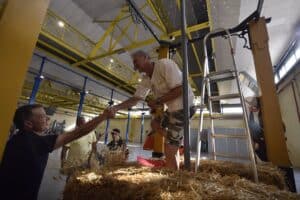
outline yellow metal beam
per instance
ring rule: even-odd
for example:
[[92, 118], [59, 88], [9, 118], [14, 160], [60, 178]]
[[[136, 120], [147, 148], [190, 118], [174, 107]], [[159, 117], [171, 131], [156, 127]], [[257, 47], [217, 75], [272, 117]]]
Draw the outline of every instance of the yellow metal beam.
[[167, 47], [160, 46], [159, 50], [158, 48], [158, 55], [159, 53], [158, 58], [158, 59], [169, 58], [169, 48]]
[[77, 50], [77, 49], [73, 47], [68, 44], [65, 43], [62, 39], [58, 38], [44, 29], [42, 29], [41, 34], [48, 38], [56, 43], [57, 43], [61, 46], [67, 49], [68, 49], [76, 54], [81, 57], [85, 57], [85, 55], [81, 52]]
[[115, 27], [118, 23], [120, 19], [126, 15], [126, 12], [123, 12], [123, 8], [121, 8], [118, 15], [117, 16], [114, 20], [109, 26], [106, 30], [104, 34], [100, 37], [99, 41], [97, 42], [95, 46], [91, 51], [88, 56], [88, 57], [92, 57], [95, 56], [100, 47], [102, 46], [109, 34], [113, 31]]
[[114, 48], [112, 48], [113, 40], [113, 34], [110, 35], [109, 47], [108, 51], [110, 51]]
[[[124, 27], [124, 29], [120, 29], [121, 33], [115, 40], [112, 46], [112, 51], [115, 47], [125, 35], [127, 35], [126, 33], [127, 31], [133, 23], [133, 22], [131, 19]], [[127, 36], [127, 38], [130, 42], [134, 43], [133, 42], [130, 38], [131, 37]]]
[[139, 31], [138, 26], [139, 25], [135, 24], [134, 33], [134, 41], [135, 43], [138, 39], [138, 33]]
[[[8, 0], [0, 17], [0, 42], [1, 46], [0, 51], [0, 58], [2, 69], [2, 76], [0, 80], [0, 86], [1, 92], [6, 95], [1, 96], [0, 107], [1, 112], [0, 117], [1, 124], [0, 129], [0, 159], [1, 161], [4, 148], [6, 143], [13, 117], [17, 104], [17, 102], [21, 94], [22, 87], [37, 39], [41, 29], [41, 26], [47, 11], [49, 0], [30, 0], [26, 1], [12, 0]], [[30, 22], [30, 28], [28, 28], [28, 22]]]
[[[88, 65], [84, 63], [82, 65], [87, 69], [88, 69], [94, 73], [96, 74], [94, 74], [88, 72], [84, 72], [90, 74], [92, 77], [97, 78], [99, 78], [94, 76], [96, 75], [103, 76], [107, 79], [113, 83], [118, 85], [119, 83], [119, 82], [112, 78], [107, 76], [102, 73], [100, 75], [99, 71], [96, 70]], [[77, 62], [78, 60], [66, 54], [60, 50], [44, 42], [39, 40], [38, 42], [50, 49], [57, 53], [67, 57], [72, 60], [72, 61]], [[66, 61], [55, 55], [51, 53], [47, 52], [46, 53], [50, 55], [52, 56], [50, 57], [54, 57], [64, 62], [66, 62]], [[129, 90], [129, 91], [133, 91], [132, 88], [128, 87], [127, 85], [123, 85], [123, 88], [125, 88]], [[102, 65], [101, 69], [105, 69], [106, 68]], [[112, 75], [117, 77], [117, 75], [112, 74]], [[106, 69], [110, 74], [111, 72]], [[125, 82], [127, 81], [123, 80], [121, 80]], [[118, 79], [120, 79], [119, 77], [118, 75]], [[69, 64], [68, 62], [67, 64]], [[98, 64], [97, 66], [99, 66]], [[77, 65], [76, 67], [78, 67]]]
[[[38, 43], [39, 43], [44, 46], [56, 52], [69, 59], [73, 61], [74, 62], [76, 62], [76, 59], [69, 55], [59, 49], [55, 48], [51, 45], [43, 41], [39, 40], [38, 39]], [[65, 62], [65, 60], [64, 60], [59, 57], [55, 56], [55, 57], [60, 59], [60, 60]]]
[[[194, 25], [187, 27], [186, 32], [187, 34], [197, 31], [207, 28], [209, 28], [209, 22], [206, 22], [202, 23]], [[181, 30], [176, 30], [178, 31], [175, 31], [171, 33], [168, 34], [168, 36], [175, 36], [173, 37], [181, 36]]]
[[260, 18], [258, 21], [254, 20], [249, 23], [249, 35], [251, 43], [251, 48], [255, 65], [257, 80], [259, 86], [261, 90], [260, 104], [261, 104], [262, 117], [266, 147], [268, 160], [274, 164], [280, 166], [287, 167], [291, 166], [290, 160], [289, 160], [284, 131], [283, 123], [280, 110], [279, 103], [274, 82], [273, 67], [270, 56], [268, 43], [269, 41], [265, 18]]
[[167, 31], [167, 29], [166, 29], [164, 24], [161, 19], [158, 13], [158, 12], [155, 7], [151, 0], [147, 0], [147, 3], [150, 7], [152, 11], [156, 17], [160, 24], [163, 29], [163, 32], [166, 33]]
[[[191, 45], [194, 55], [196, 59], [196, 61], [198, 65], [200, 72], [203, 72], [203, 68], [199, 58], [198, 53], [197, 51], [194, 43], [191, 44]], [[191, 39], [191, 35], [189, 32], [187, 35], [189, 39]]]
[[[91, 44], [95, 45], [95, 43], [93, 41], [83, 34], [77, 29], [73, 27], [69, 24], [68, 23], [65, 19], [53, 12], [49, 9], [48, 8], [47, 15], [49, 17], [51, 17], [55, 19], [55, 21], [63, 21], [65, 25], [64, 24], [64, 29], [61, 30], [65, 30], [65, 29], [75, 33], [81, 38], [79, 39], [89, 42]], [[44, 28], [43, 26], [42, 29]], [[64, 38], [59, 38], [62, 39]]]
[[[193, 53], [195, 57], [197, 64], [199, 68], [199, 70], [202, 74], [203, 70], [203, 68], [199, 58], [199, 56], [194, 43], [191, 44], [191, 45]], [[208, 24], [207, 22], [205, 23], [200, 24], [193, 26], [195, 27], [190, 27], [190, 28], [188, 31], [186, 28], [186, 33], [188, 37], [188, 39], [192, 39], [191, 34], [190, 30], [191, 31], [195, 29], [198, 29], [199, 27], [201, 28], [199, 29], [208, 28]], [[178, 0], [176, 1], [178, 9], [180, 10], [181, 8], [180, 1]], [[196, 90], [199, 92], [198, 86], [197, 88], [196, 86]]]
[[150, 22], [156, 27], [164, 33], [165, 33], [165, 27], [163, 27], [158, 23], [156, 22], [144, 12], [142, 12], [142, 14], [145, 18], [146, 20]]
[[[136, 42], [125, 47], [111, 51], [112, 52], [107, 52], [103, 54], [92, 57], [85, 60], [83, 60], [73, 64], [75, 66], [83, 63], [99, 59], [109, 56], [126, 51], [127, 51], [145, 46], [152, 44], [156, 42], [158, 42], [153, 38], [148, 39], [143, 41]], [[204, 28], [207, 28], [207, 24], [209, 23], [205, 22], [207, 23], [202, 23], [197, 25], [193, 25], [193, 26], [187, 28], [187, 32], [191, 33], [192, 32], [200, 30]], [[176, 31], [175, 31], [166, 35], [161, 36], [161, 39], [168, 39], [170, 35], [171, 36], [180, 36], [181, 32], [180, 30]]]
[[136, 42], [123, 48], [117, 49], [110, 52], [107, 52], [103, 54], [84, 60], [78, 62], [73, 64], [75, 66], [77, 66], [83, 63], [84, 63], [95, 60], [103, 58], [109, 56], [119, 53], [121, 53], [127, 51], [144, 46], [146, 46], [154, 43], [157, 41], [153, 38], [145, 40], [144, 41]]
[[191, 78], [203, 76], [203, 73], [195, 73], [193, 74], [188, 75], [191, 77]]
[[[65, 25], [63, 30], [65, 31], [67, 30], [72, 32], [79, 36], [81, 40], [87, 41], [89, 44], [94, 45], [95, 45], [95, 43], [75, 28], [70, 25], [67, 21], [54, 13], [51, 11], [49, 9], [47, 13], [48, 17], [53, 17], [55, 21], [62, 21], [66, 24]], [[43, 30], [47, 33], [52, 36], [52, 40], [54, 37], [56, 41], [60, 41], [60, 43], [61, 45], [66, 44], [63, 39], [64, 39], [62, 36], [60, 37], [55, 36], [50, 33], [44, 28]], [[120, 61], [119, 59], [115, 58], [114, 59], [115, 61], [128, 70], [132, 72], [133, 71], [132, 68]], [[86, 55], [82, 55], [82, 53], [75, 48], [75, 47], [67, 45], [69, 47], [67, 48], [72, 48], [73, 51], [74, 49], [76, 53], [80, 53], [77, 55], [79, 55], [84, 58], [86, 58]], [[103, 68], [104, 65], [101, 62], [101, 66], [97, 63], [93, 63], [100, 67]], [[98, 48], [102, 50], [103, 51], [107, 51], [102, 48], [102, 47]], [[142, 8], [143, 9], [145, 6], [142, 7]], [[121, 10], [125, 12], [127, 11]], [[105, 67], [104, 69], [106, 69]]]

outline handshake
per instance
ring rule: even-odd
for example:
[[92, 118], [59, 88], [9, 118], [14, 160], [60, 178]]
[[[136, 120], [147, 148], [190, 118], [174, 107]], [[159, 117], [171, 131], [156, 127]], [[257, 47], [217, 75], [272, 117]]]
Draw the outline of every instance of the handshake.
[[104, 110], [102, 114], [103, 117], [108, 118], [114, 118], [117, 112], [118, 111], [116, 107], [112, 106], [113, 107], [109, 107]]

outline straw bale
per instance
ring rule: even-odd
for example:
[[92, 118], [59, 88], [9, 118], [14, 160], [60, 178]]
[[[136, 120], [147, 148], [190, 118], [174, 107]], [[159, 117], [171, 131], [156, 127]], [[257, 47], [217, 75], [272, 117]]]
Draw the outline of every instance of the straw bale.
[[[295, 194], [284, 190], [280, 190], [277, 186], [260, 183], [257, 184], [239, 175], [252, 176], [240, 169], [235, 171], [230, 169], [230, 163], [223, 163], [226, 167], [221, 169], [221, 163], [215, 163], [216, 167], [212, 166], [214, 163], [203, 162], [199, 172], [195, 173], [182, 170], [180, 171], [175, 171], [167, 169], [148, 168], [139, 166], [135, 163], [126, 163], [121, 166], [105, 166], [99, 170], [93, 170], [77, 171], [66, 185], [64, 192], [64, 200], [82, 200], [87, 199], [92, 200], [100, 199], [123, 200], [128, 199], [133, 200], [137, 199], [152, 200], [165, 200], [174, 199], [178, 200], [189, 199], [218, 199], [222, 200], [231, 199], [288, 199], [293, 200], [300, 199], [300, 195]], [[265, 173], [266, 169], [264, 165], [262, 172]]]

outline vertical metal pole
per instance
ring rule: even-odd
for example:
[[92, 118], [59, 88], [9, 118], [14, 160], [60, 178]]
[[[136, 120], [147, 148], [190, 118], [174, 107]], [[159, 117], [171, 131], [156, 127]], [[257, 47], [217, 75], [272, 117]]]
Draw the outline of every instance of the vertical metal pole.
[[87, 79], [89, 78], [85, 77], [83, 87], [81, 92], [80, 93], [80, 100], [77, 113], [77, 118], [81, 116], [81, 114], [83, 107], [85, 97], [86, 93], [86, 87]]
[[127, 120], [126, 133], [126, 143], [128, 143], [128, 137], [130, 125], [130, 109], [128, 109], [128, 116]]
[[[108, 140], [108, 131], [110, 124], [110, 119], [108, 118], [106, 122], [105, 135], [104, 144], [107, 144]], [[112, 106], [114, 104], [113, 99], [114, 89], [112, 89], [111, 91], [111, 95], [109, 103], [108, 101], [109, 106]]]
[[43, 56], [39, 71], [38, 75], [35, 78], [34, 84], [33, 86], [31, 95], [29, 100], [29, 104], [34, 104], [35, 102], [36, 95], [38, 91], [40, 84], [43, 79], [43, 78], [42, 74], [46, 58], [44, 57]]
[[189, 119], [189, 109], [188, 100], [189, 102], [188, 95], [188, 62], [187, 47], [186, 26], [186, 10], [185, 12], [186, 7], [185, 0], [181, 0], [181, 31], [182, 35], [183, 57], [183, 98], [184, 120], [184, 150], [185, 148], [184, 155], [184, 163], [186, 170], [190, 170], [190, 138]]
[[144, 124], [145, 113], [144, 110], [144, 102], [143, 104], [143, 109], [141, 121], [141, 125], [140, 140], [141, 145], [143, 141]]

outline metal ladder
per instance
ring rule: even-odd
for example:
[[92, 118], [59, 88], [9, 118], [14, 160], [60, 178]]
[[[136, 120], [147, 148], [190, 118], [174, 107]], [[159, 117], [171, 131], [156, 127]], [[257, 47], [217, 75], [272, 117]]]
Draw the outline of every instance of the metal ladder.
[[[251, 161], [251, 166], [255, 182], [258, 182], [258, 177], [256, 164], [252, 141], [248, 124], [248, 119], [245, 102], [241, 90], [241, 84], [238, 75], [238, 73], [234, 56], [234, 52], [230, 32], [226, 29], [221, 28], [213, 31], [207, 34], [204, 39], [205, 62], [204, 63], [204, 77], [202, 83], [200, 113], [199, 126], [197, 138], [197, 153], [195, 167], [196, 173], [200, 163], [201, 143], [200, 134], [202, 133], [203, 127], [204, 110], [207, 106], [209, 113], [211, 133], [211, 139], [213, 159], [216, 160], [216, 156], [221, 154], [216, 153], [215, 138], [242, 138], [247, 140], [249, 157]], [[225, 99], [235, 99], [239, 98], [242, 106], [243, 114], [243, 119], [246, 131], [246, 135], [237, 135], [219, 134], [215, 134], [214, 125], [214, 120], [221, 116], [213, 113], [212, 106], [212, 101], [217, 101]], [[220, 32], [221, 31], [225, 31], [226, 35], [230, 48], [230, 52], [233, 65], [233, 69], [213, 72], [211, 74], [209, 71], [209, 65], [207, 48], [206, 44], [208, 39], [213, 34]], [[219, 96], [212, 96], [211, 93], [210, 82], [215, 82], [227, 80], [231, 80], [235, 79], [237, 85], [238, 93], [221, 95]], [[204, 102], [206, 88], [208, 95], [208, 105], [206, 106]]]

